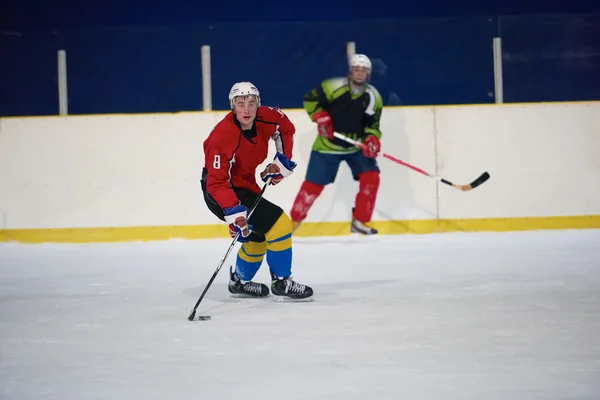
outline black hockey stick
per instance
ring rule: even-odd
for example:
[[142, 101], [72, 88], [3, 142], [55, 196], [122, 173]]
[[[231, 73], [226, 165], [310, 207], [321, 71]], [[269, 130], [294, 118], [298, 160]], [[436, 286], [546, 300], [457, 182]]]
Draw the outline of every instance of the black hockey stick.
[[[462, 185], [453, 183], [441, 177], [436, 176], [397, 158], [382, 152], [382, 156], [394, 162], [407, 167], [426, 176], [437, 180], [443, 183], [463, 191], [469, 191], [479, 186], [488, 180], [490, 176], [488, 172], [482, 173], [479, 177], [469, 184]], [[358, 147], [364, 148], [365, 144], [349, 138], [337, 132], [334, 132], [334, 136], [349, 143], [353, 144]]]
[[[202, 300], [215, 279], [237, 241], [241, 232], [237, 232], [228, 249], [223, 258], [220, 262], [201, 295], [197, 301], [191, 313], [188, 317], [188, 321], [193, 321], [195, 317], [196, 311]], [[263, 195], [267, 187], [271, 183], [271, 178], [268, 178], [250, 211], [248, 215], [247, 221], [249, 221], [252, 215]], [[202, 320], [204, 321], [209, 320], [212, 318], [209, 316], [199, 316], [197, 320]]]

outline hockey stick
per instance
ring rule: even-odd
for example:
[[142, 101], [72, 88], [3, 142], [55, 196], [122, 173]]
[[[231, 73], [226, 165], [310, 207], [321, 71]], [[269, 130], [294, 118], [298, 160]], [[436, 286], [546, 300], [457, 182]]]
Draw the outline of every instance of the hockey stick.
[[[488, 180], [490, 176], [488, 172], [482, 173], [479, 177], [469, 184], [462, 185], [453, 183], [441, 177], [433, 175], [421, 169], [383, 152], [382, 156], [394, 162], [409, 168], [424, 175], [437, 180], [443, 183], [463, 191], [469, 191], [479, 186]], [[343, 140], [356, 146], [362, 148], [366, 148], [365, 144], [349, 138], [337, 132], [334, 132], [334, 136], [339, 139]]]
[[[220, 262], [217, 268], [210, 279], [204, 290], [197, 301], [191, 313], [188, 317], [188, 321], [193, 321], [195, 317], [196, 311], [202, 300], [215, 279], [237, 241], [241, 232], [238, 231], [235, 236], [223, 258]], [[256, 200], [252, 207], [248, 215], [247, 222], [248, 223], [253, 213], [261, 199], [267, 187], [271, 183], [271, 178], [268, 178]], [[212, 318], [209, 316], [199, 316], [197, 320], [209, 320]]]

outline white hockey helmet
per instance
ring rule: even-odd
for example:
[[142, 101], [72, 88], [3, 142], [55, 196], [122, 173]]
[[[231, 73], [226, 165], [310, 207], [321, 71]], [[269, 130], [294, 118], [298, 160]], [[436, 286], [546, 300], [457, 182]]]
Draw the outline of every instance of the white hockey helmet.
[[252, 95], [256, 96], [257, 105], [260, 106], [260, 94], [258, 89], [250, 82], [239, 82], [234, 84], [230, 90], [229, 95], [229, 99], [232, 110], [234, 107], [235, 109], [234, 102], [235, 97]]
[[362, 54], [356, 54], [351, 57], [350, 62], [349, 64], [350, 68], [355, 67], [362, 67], [367, 68], [370, 72], [372, 65], [370, 60], [366, 55]]

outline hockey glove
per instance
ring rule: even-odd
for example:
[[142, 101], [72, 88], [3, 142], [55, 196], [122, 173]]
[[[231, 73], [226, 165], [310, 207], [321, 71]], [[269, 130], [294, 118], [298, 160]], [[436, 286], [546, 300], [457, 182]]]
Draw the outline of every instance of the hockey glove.
[[264, 171], [260, 175], [263, 182], [266, 182], [271, 177], [271, 185], [275, 185], [279, 183], [283, 178], [287, 177], [292, 174], [294, 169], [297, 165], [296, 163], [290, 160], [282, 153], [278, 152], [275, 157], [273, 162], [268, 164]]
[[317, 124], [318, 134], [331, 140], [335, 139], [334, 138], [334, 130], [333, 123], [330, 116], [328, 112], [324, 110], [313, 114], [313, 119]]
[[380, 150], [381, 146], [379, 139], [374, 135], [370, 135], [365, 138], [363, 142], [366, 146], [362, 150], [364, 156], [368, 158], [376, 158]]
[[243, 243], [248, 241], [248, 236], [250, 235], [252, 227], [248, 224], [247, 219], [248, 210], [245, 206], [241, 205], [237, 205], [237, 206], [224, 209], [225, 220], [229, 225], [229, 234], [233, 239], [239, 231], [238, 241]]

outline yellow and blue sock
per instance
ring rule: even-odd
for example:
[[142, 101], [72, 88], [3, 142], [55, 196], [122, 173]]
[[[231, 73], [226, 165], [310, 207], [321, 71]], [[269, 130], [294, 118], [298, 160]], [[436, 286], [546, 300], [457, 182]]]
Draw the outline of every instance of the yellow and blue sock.
[[292, 226], [290, 218], [284, 212], [266, 235], [266, 257], [272, 274], [277, 277], [288, 277], [291, 275], [292, 261]]
[[264, 240], [263, 242], [247, 242], [243, 243], [237, 254], [235, 273], [241, 281], [249, 281], [253, 279], [261, 265], [266, 253], [267, 244]]

